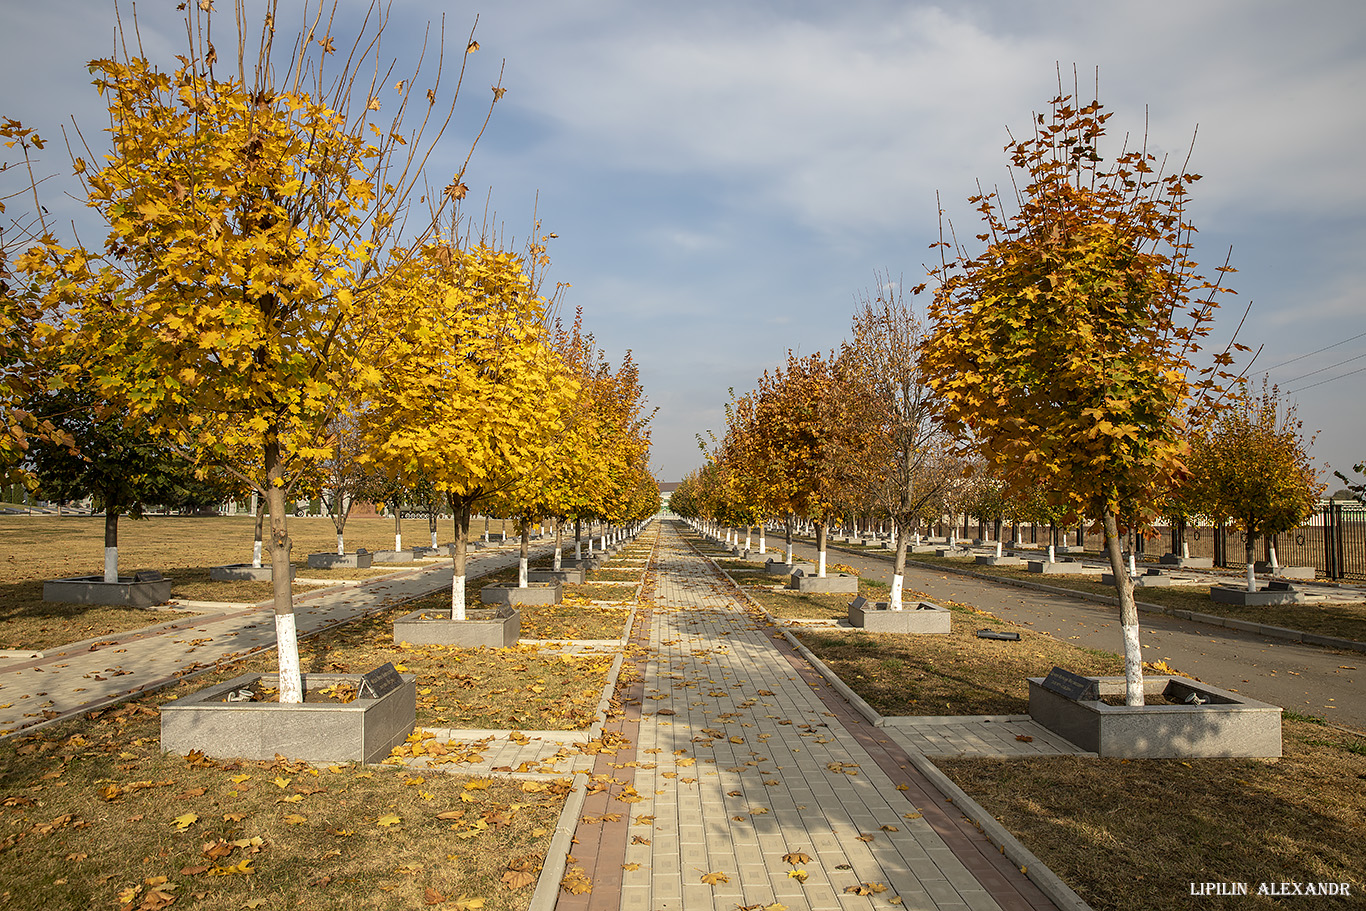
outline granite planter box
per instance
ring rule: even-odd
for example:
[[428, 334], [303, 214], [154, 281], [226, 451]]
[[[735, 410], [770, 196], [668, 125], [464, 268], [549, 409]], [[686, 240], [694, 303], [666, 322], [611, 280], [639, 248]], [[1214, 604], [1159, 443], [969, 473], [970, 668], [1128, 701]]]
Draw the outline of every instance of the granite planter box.
[[64, 603], [103, 604], [120, 606], [145, 607], [165, 603], [171, 598], [172, 580], [163, 578], [159, 572], [144, 572], [130, 577], [120, 576], [118, 582], [105, 582], [102, 574], [45, 581], [43, 589], [43, 600]]
[[558, 582], [529, 583], [525, 588], [514, 585], [486, 585], [480, 589], [480, 601], [484, 604], [531, 606], [545, 606], [559, 603], [562, 596], [562, 585]]
[[1023, 561], [1018, 557], [1011, 555], [1005, 555], [998, 557], [994, 555], [980, 555], [975, 558], [976, 565], [1003, 566], [1019, 566], [1023, 565]]
[[541, 583], [554, 582], [562, 585], [571, 584], [585, 584], [586, 570], [582, 567], [568, 567], [562, 561], [562, 570], [557, 570], [533, 569], [528, 571], [528, 583]]
[[[250, 564], [235, 564], [213, 567], [210, 571], [211, 581], [273, 581], [273, 568], [268, 565], [260, 567], [255, 567]], [[292, 581], [297, 572], [297, 568], [291, 565], [290, 570], [290, 578]]]
[[373, 554], [367, 551], [362, 550], [352, 554], [318, 553], [309, 554], [307, 564], [310, 568], [319, 569], [352, 568], [366, 569], [372, 567], [373, 559]]
[[1096, 575], [1104, 573], [1103, 567], [1096, 565], [1089, 565], [1074, 561], [1059, 561], [1051, 563], [1044, 561], [1028, 561], [1027, 568], [1029, 572], [1047, 574]]
[[393, 636], [395, 642], [406, 642], [413, 645], [451, 645], [470, 648], [481, 647], [499, 648], [517, 645], [520, 635], [520, 612], [507, 604], [496, 608], [466, 609], [466, 620], [452, 620], [448, 609], [416, 611], [394, 621]]
[[[276, 687], [279, 676], [272, 674], [247, 674], [205, 689], [161, 707], [161, 750], [184, 755], [196, 749], [212, 757], [269, 760], [279, 754], [291, 759], [318, 762], [380, 762], [413, 731], [415, 722], [416, 676], [401, 675], [399, 685], [376, 698], [359, 698], [347, 703], [307, 702], [300, 704], [225, 701], [229, 694], [259, 686]], [[306, 701], [310, 692], [339, 683], [359, 684], [363, 676], [348, 674], [303, 674]]]
[[1185, 557], [1172, 553], [1162, 555], [1159, 559], [1159, 563], [1163, 565], [1189, 569], [1213, 569], [1213, 561], [1212, 557]]
[[377, 551], [372, 554], [372, 562], [377, 563], [407, 563], [412, 562], [416, 559], [416, 555], [413, 549], [407, 549], [402, 551], [385, 550]]
[[1214, 585], [1210, 587], [1211, 600], [1216, 603], [1246, 606], [1265, 606], [1299, 604], [1305, 601], [1304, 595], [1290, 583], [1273, 581], [1265, 587], [1253, 592], [1247, 591], [1245, 586], [1222, 585]]
[[1314, 580], [1316, 573], [1315, 567], [1301, 567], [1279, 566], [1273, 574], [1271, 564], [1257, 560], [1254, 564], [1254, 572], [1271, 574], [1280, 578], [1303, 580]]
[[800, 570], [807, 574], [815, 573], [815, 565], [798, 561], [790, 564], [770, 559], [762, 565], [766, 574], [786, 577], [792, 575], [795, 571]]
[[[1150, 570], [1144, 574], [1134, 578], [1134, 586], [1138, 588], [1159, 587], [1171, 587], [1172, 583], [1171, 577], [1157, 570]], [[1101, 573], [1101, 584], [1110, 585], [1115, 585], [1115, 577], [1110, 573]]]
[[858, 577], [850, 574], [829, 574], [823, 578], [806, 574], [800, 570], [792, 572], [788, 586], [790, 590], [808, 593], [821, 593], [858, 594]]
[[[1281, 757], [1281, 708], [1186, 678], [1162, 676], [1144, 676], [1145, 696], [1164, 695], [1172, 705], [1113, 706], [1099, 700], [1075, 700], [1042, 686], [1045, 678], [1029, 678], [1029, 713], [1033, 720], [1083, 749], [1105, 757], [1138, 758], [1245, 757]], [[1123, 677], [1093, 677], [1101, 695], [1123, 696], [1125, 684]], [[1184, 703], [1193, 693], [1203, 704]]]
[[939, 605], [924, 601], [912, 604], [903, 601], [904, 609], [900, 611], [892, 611], [888, 602], [869, 602], [860, 596], [849, 605], [849, 621], [851, 625], [869, 632], [913, 634], [948, 634], [951, 628], [951, 615], [949, 610]]

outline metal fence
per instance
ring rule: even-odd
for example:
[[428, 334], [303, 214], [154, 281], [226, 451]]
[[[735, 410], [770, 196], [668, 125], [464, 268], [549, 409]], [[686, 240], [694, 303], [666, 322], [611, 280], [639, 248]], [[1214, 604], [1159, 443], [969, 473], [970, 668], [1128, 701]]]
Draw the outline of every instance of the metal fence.
[[[1270, 550], [1274, 547], [1279, 566], [1313, 566], [1318, 577], [1335, 581], [1366, 582], [1366, 507], [1353, 504], [1333, 503], [1324, 506], [1307, 522], [1294, 530], [1254, 542], [1254, 561], [1270, 562]], [[1141, 544], [1141, 550], [1153, 554], [1179, 552], [1183, 541], [1190, 556], [1212, 558], [1215, 566], [1243, 570], [1246, 566], [1246, 540], [1243, 532], [1233, 527], [1193, 526], [1185, 527], [1179, 539], [1168, 526], [1157, 526], [1157, 535]], [[1102, 535], [1088, 532], [1084, 540], [1087, 547], [1098, 550], [1103, 547]], [[1076, 540], [1076, 529], [1070, 529], [1069, 540]], [[1047, 531], [1044, 527], [1041, 539], [1046, 540]]]

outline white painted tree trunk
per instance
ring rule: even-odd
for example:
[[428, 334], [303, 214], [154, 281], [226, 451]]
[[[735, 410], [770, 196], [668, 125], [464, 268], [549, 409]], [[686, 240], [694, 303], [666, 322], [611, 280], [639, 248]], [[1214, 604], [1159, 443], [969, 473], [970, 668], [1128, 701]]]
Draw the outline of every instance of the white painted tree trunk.
[[275, 614], [277, 646], [279, 661], [279, 702], [283, 704], [298, 704], [303, 702], [303, 695], [297, 643], [297, 631], [295, 614], [291, 612], [286, 614]]
[[1052, 564], [1056, 562], [1055, 557], [1055, 546], [1050, 543], [1048, 547], [1048, 563]]
[[1000, 541], [996, 541], [995, 554], [996, 558], [1000, 559], [1003, 553], [1002, 550], [1002, 544]]
[[821, 549], [819, 553], [818, 572], [818, 578], [826, 578], [826, 559], [827, 555], [825, 550]]
[[765, 530], [763, 525], [760, 525], [759, 530], [759, 544], [758, 553], [761, 557], [766, 554], [766, 547]]
[[1135, 555], [1131, 553], [1128, 560], [1128, 569], [1130, 577], [1132, 578], [1137, 576]]
[[745, 550], [747, 551], [751, 549], [752, 533], [752, 526], [747, 526], [745, 545]]
[[1189, 546], [1188, 542], [1183, 541], [1181, 555], [1183, 559], [1189, 559]]
[[438, 545], [438, 539], [437, 532], [433, 530], [430, 534], [431, 547], [436, 548]]
[[794, 552], [794, 546], [791, 542], [787, 542], [785, 550], [785, 564], [790, 566], [793, 562]]
[[337, 535], [337, 555], [341, 556], [345, 554], [344, 545], [343, 534], [339, 533]]
[[1271, 572], [1273, 576], [1279, 574], [1279, 567], [1276, 549], [1274, 545], [1269, 548], [1269, 552]]
[[252, 564], [253, 568], [262, 568], [262, 543], [259, 539], [253, 542], [253, 559]]
[[118, 583], [118, 550], [115, 545], [114, 547], [105, 547], [104, 560], [104, 567], [103, 580], [107, 583]]
[[1253, 562], [1249, 560], [1246, 567], [1246, 592], [1257, 592], [1257, 587], [1255, 575], [1255, 571]]
[[401, 552], [403, 548], [402, 545], [402, 537], [401, 533], [396, 532], [395, 537], [395, 552]]
[[466, 619], [465, 603], [466, 599], [466, 576], [463, 574], [453, 577], [452, 594], [452, 620], [462, 621]]
[[890, 610], [903, 611], [903, 594], [904, 576], [901, 574], [895, 574], [892, 579], [890, 599]]

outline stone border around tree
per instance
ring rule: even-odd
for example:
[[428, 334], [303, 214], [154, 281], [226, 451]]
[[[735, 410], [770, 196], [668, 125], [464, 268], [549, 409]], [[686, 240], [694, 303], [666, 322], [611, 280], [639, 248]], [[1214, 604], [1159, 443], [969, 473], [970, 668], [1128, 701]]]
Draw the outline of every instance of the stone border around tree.
[[[215, 758], [272, 759], [278, 753], [291, 759], [324, 762], [356, 761], [373, 764], [386, 758], [394, 746], [404, 742], [415, 726], [416, 675], [401, 674], [402, 685], [377, 698], [359, 698], [347, 703], [225, 702], [229, 693], [260, 684], [278, 686], [278, 674], [246, 674], [206, 688], [160, 707], [162, 752], [185, 754], [195, 749]], [[304, 691], [342, 683], [359, 684], [362, 674], [303, 674]]]

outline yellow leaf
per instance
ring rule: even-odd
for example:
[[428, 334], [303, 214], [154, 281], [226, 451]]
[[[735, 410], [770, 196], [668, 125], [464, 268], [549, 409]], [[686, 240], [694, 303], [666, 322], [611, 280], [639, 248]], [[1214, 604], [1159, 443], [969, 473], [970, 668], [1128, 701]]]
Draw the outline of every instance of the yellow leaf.
[[283, 818], [284, 822], [290, 825], [296, 825], [301, 824], [307, 821], [306, 817], [298, 814], [288, 814]]
[[788, 871], [787, 875], [791, 878], [795, 879], [800, 883], [804, 883], [807, 879], [809, 875], [807, 871], [800, 869], [794, 869]]
[[183, 831], [198, 820], [198, 814], [191, 812], [182, 815], [174, 819], [173, 822], [178, 829]]
[[383, 827], [393, 826], [402, 822], [401, 817], [391, 813], [380, 817], [377, 821], [377, 824]]
[[706, 884], [713, 885], [727, 883], [729, 880], [727, 875], [721, 872], [711, 872], [701, 876], [701, 881]]

